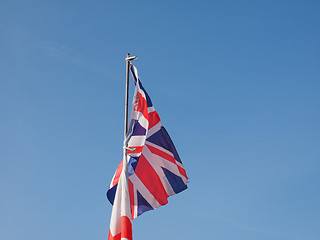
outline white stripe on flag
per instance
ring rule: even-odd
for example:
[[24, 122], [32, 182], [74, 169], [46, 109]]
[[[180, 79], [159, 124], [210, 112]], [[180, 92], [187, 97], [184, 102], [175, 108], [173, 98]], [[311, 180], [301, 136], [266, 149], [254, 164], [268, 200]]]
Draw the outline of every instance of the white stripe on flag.
[[132, 174], [134, 175], [129, 176], [130, 181], [132, 181], [132, 182], [136, 188], [142, 196], [151, 206], [153, 209], [157, 208], [161, 206], [150, 192], [141, 181], [136, 174]]
[[155, 110], [153, 106], [149, 107], [148, 108], [148, 113], [154, 112]]
[[143, 146], [145, 142], [146, 136], [132, 136], [129, 141], [128, 143], [128, 147]]
[[146, 129], [148, 129], [149, 123], [148, 121], [141, 112], [137, 111], [134, 111], [131, 116], [130, 119], [130, 120], [133, 119], [138, 120], [139, 124]]
[[126, 175], [124, 171], [122, 171], [119, 180], [116, 192], [112, 211], [110, 225], [110, 231], [113, 236], [118, 235], [121, 231], [121, 216], [125, 216], [131, 219], [131, 214], [128, 187]]
[[176, 165], [163, 158], [158, 155], [152, 153], [149, 149], [147, 145], [146, 145], [143, 150], [143, 154], [148, 161], [156, 172], [160, 179], [168, 195], [171, 196], [175, 194], [175, 193], [172, 187], [164, 173], [163, 169], [161, 168], [163, 167], [167, 169], [178, 176], [180, 176], [180, 173]]
[[175, 156], [172, 154], [173, 153], [161, 147], [160, 146], [148, 141], [146, 141], [146, 145], [147, 144], [164, 152], [167, 153], [167, 154], [172, 156], [173, 157]]
[[[174, 159], [174, 155], [172, 153], [165, 149], [148, 141], [147, 140], [145, 145], [149, 145], [155, 148], [168, 154], [169, 155], [171, 155]], [[185, 176], [184, 176], [179, 172], [178, 176], [180, 176], [185, 184], [187, 184], [187, 180]], [[183, 165], [181, 164], [183, 163], [181, 163], [176, 160], [175, 159], [175, 164], [182, 168], [183, 169], [185, 169]], [[168, 162], [168, 160], [162, 158], [164, 161]]]
[[162, 128], [161, 127], [162, 125], [160, 120], [158, 123], [148, 130], [147, 137], [147, 138], [151, 136]]

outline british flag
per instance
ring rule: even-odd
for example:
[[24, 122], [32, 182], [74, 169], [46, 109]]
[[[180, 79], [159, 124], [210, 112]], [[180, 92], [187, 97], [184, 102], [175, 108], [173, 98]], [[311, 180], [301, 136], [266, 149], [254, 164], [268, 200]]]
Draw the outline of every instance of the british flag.
[[[128, 189], [131, 214], [131, 220], [145, 212], [159, 207], [168, 203], [167, 198], [184, 190], [187, 188], [187, 177], [186, 172], [173, 143], [166, 130], [161, 123], [159, 116], [153, 106], [150, 98], [142, 85], [137, 73], [137, 69], [130, 63], [130, 69], [136, 86], [131, 111], [128, 131], [124, 146], [126, 146], [127, 156]], [[120, 177], [124, 174], [122, 161], [116, 171], [107, 194], [109, 201], [114, 204]], [[118, 233], [116, 231], [113, 235]]]

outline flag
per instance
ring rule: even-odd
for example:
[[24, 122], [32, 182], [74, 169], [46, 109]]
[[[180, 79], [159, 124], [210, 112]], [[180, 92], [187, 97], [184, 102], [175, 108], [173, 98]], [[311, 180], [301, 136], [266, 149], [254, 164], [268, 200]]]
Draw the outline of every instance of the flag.
[[119, 178], [118, 185], [116, 192], [112, 211], [110, 224], [109, 235], [108, 240], [132, 240], [132, 233], [131, 214], [129, 197], [127, 169], [123, 168]]
[[[124, 194], [127, 201], [125, 205], [130, 207], [130, 219], [132, 220], [143, 213], [157, 208], [168, 203], [167, 198], [184, 190], [187, 188], [187, 177], [186, 172], [174, 145], [170, 137], [161, 122], [158, 114], [155, 110], [149, 96], [143, 87], [138, 75], [137, 69], [130, 63], [130, 69], [136, 86], [131, 109], [128, 132], [124, 144], [127, 155], [127, 166], [123, 167], [123, 160], [119, 165], [112, 179], [107, 195], [114, 208], [119, 205], [119, 201], [123, 201], [123, 199], [119, 200], [119, 189], [124, 189], [122, 177], [125, 168], [128, 175], [127, 181], [128, 193]], [[117, 235], [121, 229], [111, 230], [111, 225], [115, 219], [113, 219], [113, 209], [110, 227], [110, 231], [113, 237]], [[109, 240], [115, 238], [111, 238], [109, 233]]]

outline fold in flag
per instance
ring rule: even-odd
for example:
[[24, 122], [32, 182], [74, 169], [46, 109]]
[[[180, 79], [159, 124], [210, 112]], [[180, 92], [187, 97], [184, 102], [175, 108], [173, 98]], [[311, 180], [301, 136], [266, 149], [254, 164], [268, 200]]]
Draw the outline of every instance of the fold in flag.
[[131, 220], [145, 212], [159, 207], [168, 203], [167, 198], [184, 190], [187, 188], [187, 177], [186, 172], [173, 143], [166, 130], [162, 125], [159, 116], [153, 106], [150, 98], [142, 85], [135, 67], [130, 63], [130, 69], [136, 86], [131, 111], [128, 132], [124, 143], [127, 153], [127, 166], [123, 166], [123, 160], [119, 165], [113, 178], [107, 194], [108, 199], [113, 205], [110, 227], [109, 236], [108, 240], [132, 239]]

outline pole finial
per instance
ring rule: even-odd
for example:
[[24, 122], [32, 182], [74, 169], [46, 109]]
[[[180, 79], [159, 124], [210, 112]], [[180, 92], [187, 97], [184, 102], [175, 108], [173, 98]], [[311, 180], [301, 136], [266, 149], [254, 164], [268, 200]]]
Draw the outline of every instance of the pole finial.
[[130, 56], [130, 53], [127, 53], [127, 56], [125, 60], [130, 62], [131, 61], [135, 60], [139, 57], [134, 56]]

